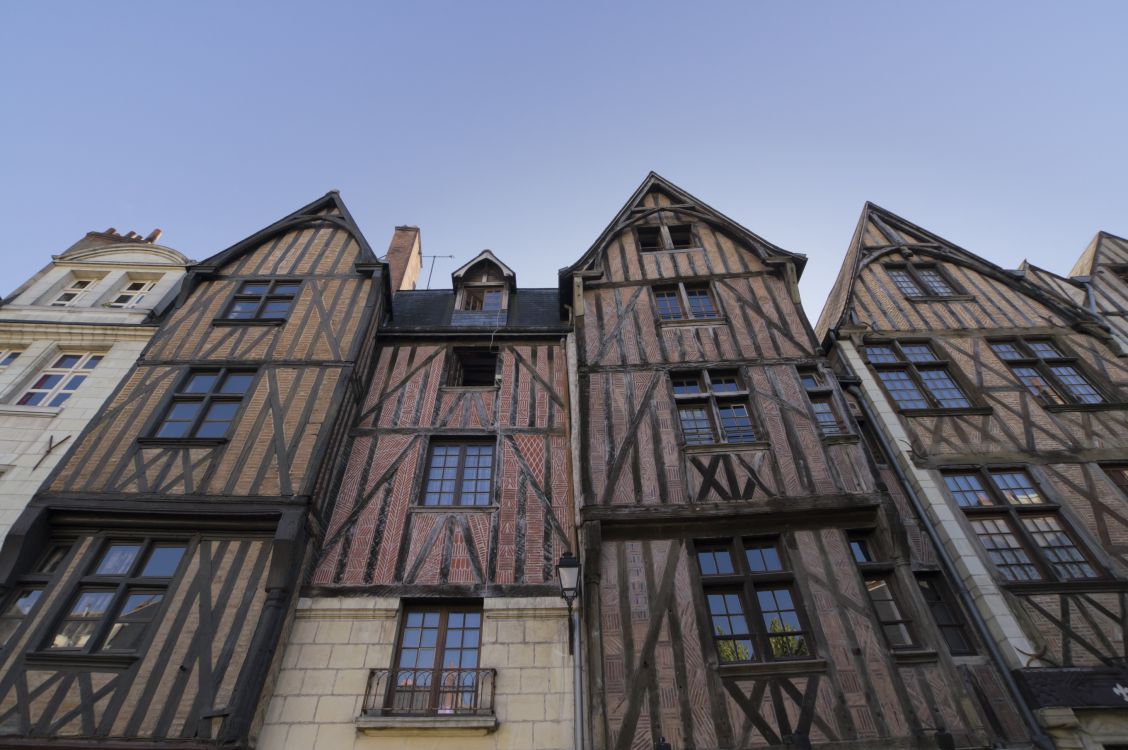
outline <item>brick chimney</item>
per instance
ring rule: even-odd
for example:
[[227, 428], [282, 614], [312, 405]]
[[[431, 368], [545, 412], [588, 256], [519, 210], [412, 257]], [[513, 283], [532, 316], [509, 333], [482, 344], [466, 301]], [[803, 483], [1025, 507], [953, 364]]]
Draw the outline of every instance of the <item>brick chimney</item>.
[[420, 228], [412, 226], [396, 226], [386, 257], [391, 272], [391, 285], [393, 292], [400, 290], [415, 290], [422, 265]]

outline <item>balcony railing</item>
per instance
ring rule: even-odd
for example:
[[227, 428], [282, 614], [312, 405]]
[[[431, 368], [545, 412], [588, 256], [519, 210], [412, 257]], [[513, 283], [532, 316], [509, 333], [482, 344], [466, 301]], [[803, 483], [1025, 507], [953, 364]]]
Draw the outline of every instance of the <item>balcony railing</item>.
[[494, 712], [494, 696], [496, 669], [441, 669], [437, 670], [393, 669], [371, 669], [364, 704], [364, 715], [369, 716], [492, 716]]

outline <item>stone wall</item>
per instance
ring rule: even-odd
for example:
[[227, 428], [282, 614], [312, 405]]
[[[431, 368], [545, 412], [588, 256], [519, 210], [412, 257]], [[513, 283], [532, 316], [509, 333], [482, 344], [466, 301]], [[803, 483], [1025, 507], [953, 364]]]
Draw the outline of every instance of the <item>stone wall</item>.
[[366, 597], [300, 599], [257, 747], [263, 750], [394, 750], [398, 748], [429, 748], [457, 750], [562, 749], [573, 746], [572, 660], [568, 653], [567, 610], [558, 598], [486, 598], [483, 604], [481, 667], [497, 669], [495, 706], [498, 723], [496, 731], [471, 736], [444, 716], [430, 723], [438, 726], [418, 727], [414, 721], [383, 721], [380, 729], [367, 729], [367, 735], [358, 727], [370, 668], [391, 668], [401, 609], [398, 598]]

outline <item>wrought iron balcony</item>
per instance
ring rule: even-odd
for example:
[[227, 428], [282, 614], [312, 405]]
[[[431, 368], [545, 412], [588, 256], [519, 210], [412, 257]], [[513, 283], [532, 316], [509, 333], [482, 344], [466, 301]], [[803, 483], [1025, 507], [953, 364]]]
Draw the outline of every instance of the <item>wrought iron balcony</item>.
[[468, 717], [492, 717], [494, 713], [494, 698], [496, 670], [489, 668], [475, 669], [371, 669], [364, 702], [364, 715], [369, 717], [388, 716], [445, 717], [449, 716]]

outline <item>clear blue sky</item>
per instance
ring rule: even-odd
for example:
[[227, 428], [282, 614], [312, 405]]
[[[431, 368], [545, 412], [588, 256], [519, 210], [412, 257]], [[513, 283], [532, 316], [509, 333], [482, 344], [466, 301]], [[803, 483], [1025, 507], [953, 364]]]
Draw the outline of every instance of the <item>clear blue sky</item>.
[[443, 285], [455, 266], [487, 246], [514, 267], [523, 286], [555, 285], [556, 270], [579, 257], [651, 168], [777, 244], [811, 256], [802, 286], [808, 316], [816, 319], [865, 200], [877, 203], [1005, 266], [1026, 259], [1064, 273], [1097, 229], [1128, 235], [1128, 59], [1124, 44], [1128, 3], [757, 3], [310, 3], [7, 2], [0, 9], [0, 226], [1, 292], [5, 294], [89, 229], [166, 230], [162, 241], [200, 260], [333, 188], [339, 189], [377, 252], [382, 254], [395, 224], [421, 225], [425, 252], [458, 256], [435, 269]]

